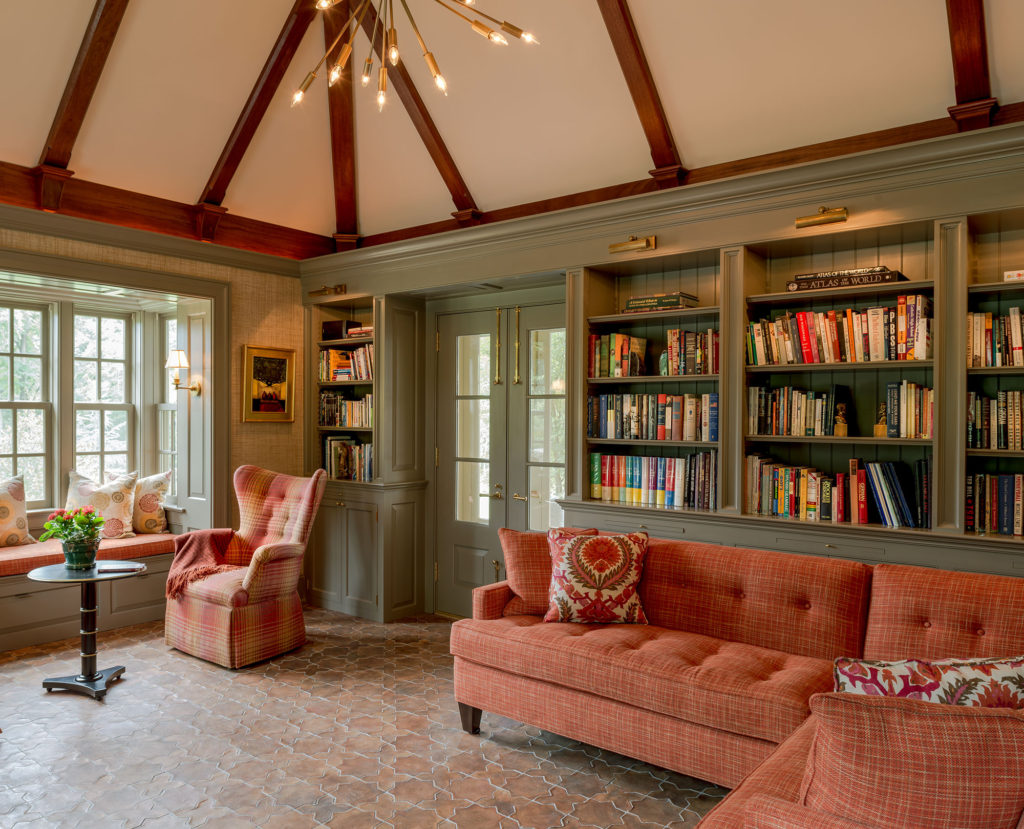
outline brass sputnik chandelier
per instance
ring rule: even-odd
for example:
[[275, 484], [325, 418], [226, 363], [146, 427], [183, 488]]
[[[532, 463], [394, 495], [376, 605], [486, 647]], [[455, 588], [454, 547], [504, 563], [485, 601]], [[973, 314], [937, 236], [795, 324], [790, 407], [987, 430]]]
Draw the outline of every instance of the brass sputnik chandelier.
[[[370, 37], [370, 49], [363, 66], [361, 82], [365, 88], [370, 83], [374, 65], [374, 53], [379, 31], [380, 43], [381, 64], [378, 71], [377, 99], [378, 109], [382, 110], [386, 101], [388, 62], [394, 67], [398, 65], [400, 58], [394, 12], [394, 0], [378, 0], [376, 18]], [[352, 55], [355, 35], [372, 4], [372, 0], [358, 0], [354, 9], [334, 41], [314, 68], [306, 76], [293, 96], [292, 107], [300, 103], [327, 59], [340, 42], [344, 41], [337, 59], [328, 72], [328, 82], [331, 86], [339, 80]], [[474, 32], [499, 45], [509, 45], [504, 33], [530, 44], [538, 44], [534, 35], [506, 21], [499, 20], [475, 8], [475, 0], [451, 0], [454, 5], [466, 9], [470, 14], [465, 14], [443, 0], [433, 0], [438, 4], [468, 24]], [[407, 0], [400, 0], [436, 86], [446, 96], [448, 86], [433, 54], [429, 51], [410, 10]], [[325, 12], [338, 4], [339, 0], [316, 0], [316, 8]], [[496, 29], [486, 24], [484, 20], [495, 24]]]

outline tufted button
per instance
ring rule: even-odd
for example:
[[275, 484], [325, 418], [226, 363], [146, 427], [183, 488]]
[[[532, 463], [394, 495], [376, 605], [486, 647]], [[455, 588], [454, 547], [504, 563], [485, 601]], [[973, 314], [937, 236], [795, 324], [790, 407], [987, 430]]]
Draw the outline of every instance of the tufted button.
[[930, 621], [926, 620], [922, 622], [922, 627], [926, 628], [930, 628], [932, 626]]
[[984, 636], [986, 632], [985, 631], [984, 629], [978, 629], [976, 632], [978, 636]]
[[801, 604], [801, 607], [805, 610], [810, 610], [811, 608], [811, 603], [808, 601], [806, 601]]
[[747, 597], [746, 596], [745, 592], [741, 591], [740, 590], [737, 594], [737, 598], [741, 599], [745, 599]]

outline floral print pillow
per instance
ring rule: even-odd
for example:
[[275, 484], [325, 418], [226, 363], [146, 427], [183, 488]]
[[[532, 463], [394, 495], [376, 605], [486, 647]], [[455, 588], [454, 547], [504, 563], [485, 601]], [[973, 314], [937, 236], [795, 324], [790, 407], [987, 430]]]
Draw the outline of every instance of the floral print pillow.
[[132, 520], [137, 473], [115, 476], [113, 480], [103, 484], [91, 480], [72, 470], [69, 474], [69, 486], [65, 509], [69, 510], [90, 506], [106, 520], [101, 531], [101, 538], [116, 538], [133, 537]]
[[[169, 490], [172, 471], [168, 471], [138, 479], [135, 487], [134, 502], [132, 517], [132, 526], [135, 533], [143, 534], [162, 533], [167, 531], [167, 521], [164, 509], [164, 498]], [[108, 484], [121, 476], [108, 472], [105, 476]]]
[[835, 691], [874, 696], [899, 697], [952, 705], [994, 708], [1024, 709], [1024, 656], [1014, 658], [950, 659], [937, 661], [909, 660], [886, 662], [847, 658], [836, 658], [834, 665]]
[[552, 573], [549, 594], [549, 607], [544, 622], [621, 623], [648, 624], [637, 590], [648, 545], [648, 535], [644, 533], [597, 536], [568, 535], [558, 530], [551, 530], [548, 535], [552, 564]]
[[28, 526], [23, 476], [14, 476], [6, 479], [0, 479], [0, 547], [16, 546], [31, 543], [36, 540], [28, 533]]

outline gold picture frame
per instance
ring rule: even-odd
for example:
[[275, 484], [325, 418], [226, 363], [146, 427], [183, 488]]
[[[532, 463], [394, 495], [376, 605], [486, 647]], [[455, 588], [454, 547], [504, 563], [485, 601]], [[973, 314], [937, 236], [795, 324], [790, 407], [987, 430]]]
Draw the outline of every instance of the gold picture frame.
[[243, 372], [241, 388], [242, 422], [293, 422], [295, 407], [294, 381], [295, 373], [295, 350], [288, 349], [243, 345]]

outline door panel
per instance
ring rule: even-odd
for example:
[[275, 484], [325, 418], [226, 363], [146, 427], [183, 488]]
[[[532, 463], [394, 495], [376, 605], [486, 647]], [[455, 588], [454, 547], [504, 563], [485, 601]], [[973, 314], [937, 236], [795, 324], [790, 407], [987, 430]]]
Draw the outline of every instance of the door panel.
[[346, 574], [345, 585], [346, 601], [362, 607], [361, 614], [371, 618], [375, 615], [377, 599], [377, 568], [376, 533], [377, 509], [376, 505], [346, 501], [343, 509], [344, 517], [345, 560]]
[[438, 317], [439, 344], [436, 401], [438, 459], [436, 536], [437, 574], [435, 606], [440, 612], [463, 616], [471, 614], [473, 588], [501, 579], [504, 563], [496, 531], [501, 527], [542, 530], [561, 525], [562, 511], [553, 501], [565, 493], [565, 351], [564, 304], [554, 304], [442, 315]]

